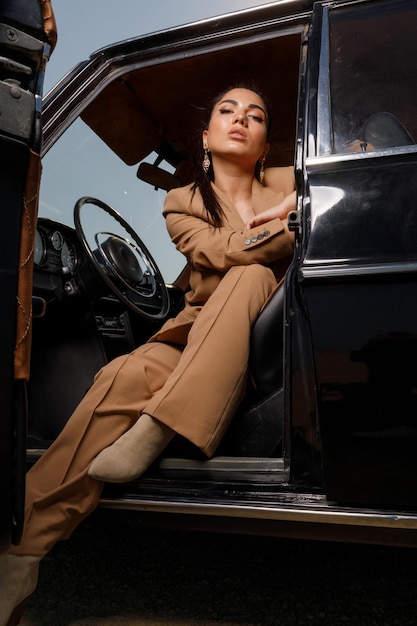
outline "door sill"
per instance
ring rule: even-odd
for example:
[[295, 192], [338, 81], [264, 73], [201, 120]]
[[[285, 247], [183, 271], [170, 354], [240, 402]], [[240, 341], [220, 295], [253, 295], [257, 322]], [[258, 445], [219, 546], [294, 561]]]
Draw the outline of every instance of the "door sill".
[[247, 480], [263, 482], [289, 482], [289, 469], [284, 459], [280, 458], [239, 457], [221, 456], [216, 456], [207, 460], [201, 460], [171, 457], [163, 458], [154, 467], [158, 474], [168, 475], [172, 478], [177, 477], [183, 478], [188, 475], [194, 479], [201, 480], [210, 479], [243, 481]]

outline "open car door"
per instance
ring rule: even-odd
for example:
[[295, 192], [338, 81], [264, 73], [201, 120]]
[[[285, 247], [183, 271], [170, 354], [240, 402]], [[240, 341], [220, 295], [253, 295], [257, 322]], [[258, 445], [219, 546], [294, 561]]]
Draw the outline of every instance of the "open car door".
[[0, 191], [1, 195], [0, 260], [1, 325], [0, 336], [0, 550], [6, 549], [10, 542], [18, 542], [21, 533], [24, 498], [26, 441], [26, 416], [25, 383], [29, 376], [29, 365], [32, 311], [32, 277], [35, 227], [37, 212], [40, 175], [40, 151], [42, 136], [40, 108], [44, 67], [56, 40], [55, 22], [50, 0], [0, 0]]

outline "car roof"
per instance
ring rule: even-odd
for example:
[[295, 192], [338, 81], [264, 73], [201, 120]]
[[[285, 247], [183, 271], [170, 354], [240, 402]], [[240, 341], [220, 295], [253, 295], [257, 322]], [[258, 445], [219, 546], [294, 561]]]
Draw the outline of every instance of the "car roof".
[[[313, 4], [311, 0], [285, 0], [270, 4], [121, 42], [100, 50], [68, 74], [67, 83], [89, 79], [88, 72], [97, 74], [105, 68], [106, 76], [80, 116], [106, 144], [128, 165], [137, 164], [152, 152], [156, 152], [175, 167], [182, 161], [189, 159], [201, 126], [202, 111], [218, 93], [238, 83], [256, 84], [271, 103], [273, 124], [268, 166], [292, 165], [294, 157], [299, 62], [302, 30]], [[60, 87], [63, 100], [65, 96], [65, 84]], [[56, 95], [52, 92], [46, 99], [46, 103]]]

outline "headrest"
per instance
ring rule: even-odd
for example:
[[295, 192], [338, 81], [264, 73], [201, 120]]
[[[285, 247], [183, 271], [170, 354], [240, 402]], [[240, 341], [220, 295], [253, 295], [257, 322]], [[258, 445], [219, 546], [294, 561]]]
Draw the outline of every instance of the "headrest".
[[362, 129], [362, 141], [367, 144], [371, 144], [376, 149], [380, 149], [408, 145], [412, 145], [415, 143], [413, 138], [399, 120], [392, 114], [388, 112], [378, 112], [367, 119]]

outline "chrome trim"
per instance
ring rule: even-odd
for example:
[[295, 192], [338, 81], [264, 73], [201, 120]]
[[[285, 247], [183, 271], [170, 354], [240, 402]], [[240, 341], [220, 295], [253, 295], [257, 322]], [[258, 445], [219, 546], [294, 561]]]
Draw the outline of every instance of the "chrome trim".
[[158, 469], [171, 472], [170, 476], [175, 477], [180, 472], [187, 472], [195, 479], [208, 477], [222, 481], [242, 481], [247, 482], [252, 481], [263, 485], [267, 484], [282, 485], [288, 483], [290, 479], [290, 471], [285, 459], [281, 458], [232, 457], [219, 456], [202, 461], [192, 459], [174, 458], [170, 457], [162, 459], [158, 465]]
[[[100, 231], [95, 234], [94, 238], [103, 260], [111, 275], [116, 277], [127, 289], [132, 291], [136, 294], [146, 298], [153, 298], [157, 292], [155, 273], [152, 266], [149, 264], [147, 259], [140, 248], [128, 239], [113, 233], [104, 231]], [[140, 284], [131, 284], [120, 271], [116, 263], [113, 263], [104, 249], [103, 250], [102, 244], [99, 240], [99, 235], [107, 235], [125, 243], [128, 246], [134, 250], [140, 258], [146, 269], [142, 274], [149, 282], [151, 286], [151, 290], [140, 289]]]
[[330, 96], [329, 57], [329, 24], [328, 22], [329, 16], [327, 7], [323, 7], [319, 69], [318, 85], [317, 104], [317, 152], [321, 155], [331, 154], [332, 150], [331, 135], [331, 130], [330, 126], [331, 122]]
[[[395, 529], [417, 530], [417, 514], [387, 512], [383, 513], [373, 510], [338, 509], [324, 503], [319, 506], [313, 504], [309, 507], [301, 504], [299, 506], [280, 504], [276, 506], [253, 505], [247, 506], [231, 504], [220, 505], [218, 504], [168, 501], [162, 502], [151, 500], [137, 500], [126, 498], [118, 501], [103, 497], [100, 502], [101, 507], [116, 509], [126, 509], [146, 512], [209, 516], [214, 517], [240, 518], [251, 519], [338, 525]], [[304, 499], [311, 497], [307, 494]], [[300, 494], [300, 501], [304, 498]]]
[[[301, 280], [306, 279], [315, 279], [319, 280], [325, 278], [358, 277], [381, 275], [394, 275], [410, 273], [417, 273], [417, 261], [391, 264], [365, 265], [349, 266], [345, 265], [336, 267], [329, 265], [318, 265], [320, 261], [315, 261], [310, 267], [306, 266], [301, 267], [299, 271], [299, 276]], [[339, 260], [331, 260], [326, 259], [325, 263], [328, 264], [340, 262]]]
[[29, 460], [37, 461], [46, 451], [46, 448], [28, 448], [26, 452], [27, 458]]
[[391, 157], [400, 156], [408, 154], [417, 154], [417, 145], [413, 146], [410, 146], [401, 146], [390, 148], [361, 152], [335, 153], [331, 155], [315, 157], [316, 156], [310, 156], [305, 159], [306, 168], [307, 167], [312, 169], [324, 167], [328, 168], [333, 165], [339, 165], [345, 163], [357, 163], [365, 159], [377, 159], [385, 157]]

